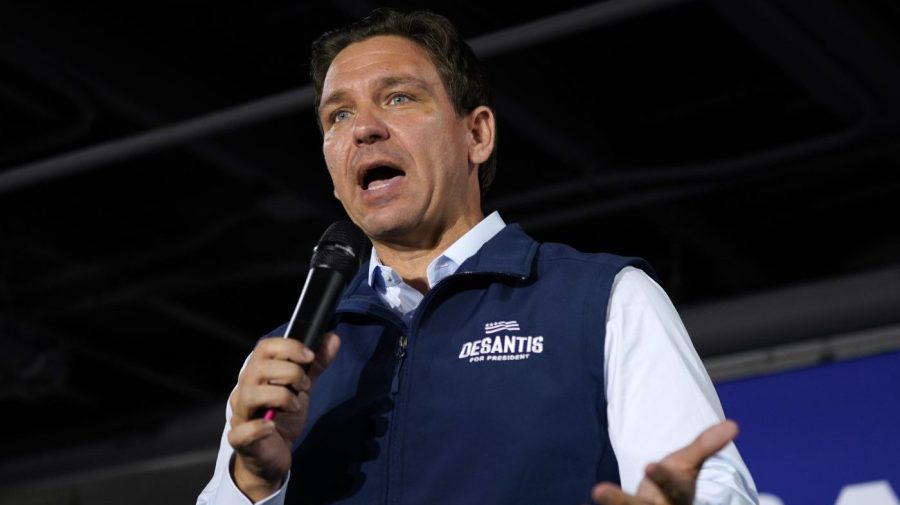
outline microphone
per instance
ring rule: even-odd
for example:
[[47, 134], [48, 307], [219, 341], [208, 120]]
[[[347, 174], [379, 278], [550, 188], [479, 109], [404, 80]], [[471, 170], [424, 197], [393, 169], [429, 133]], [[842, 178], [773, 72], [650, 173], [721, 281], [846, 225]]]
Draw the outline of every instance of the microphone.
[[[284, 338], [293, 338], [300, 341], [313, 352], [317, 352], [320, 344], [323, 331], [334, 313], [338, 301], [347, 284], [360, 267], [362, 254], [367, 238], [359, 228], [347, 221], [336, 221], [326, 229], [313, 251], [309, 270], [297, 304], [285, 332]], [[272, 419], [275, 415], [275, 409], [269, 409], [265, 414], [265, 419]]]
[[361, 266], [361, 255], [366, 242], [366, 237], [360, 229], [348, 221], [337, 221], [328, 227], [313, 250], [309, 271], [295, 310], [285, 332], [284, 337], [297, 339], [314, 352], [318, 350], [322, 332], [334, 312], [338, 300], [347, 284]]

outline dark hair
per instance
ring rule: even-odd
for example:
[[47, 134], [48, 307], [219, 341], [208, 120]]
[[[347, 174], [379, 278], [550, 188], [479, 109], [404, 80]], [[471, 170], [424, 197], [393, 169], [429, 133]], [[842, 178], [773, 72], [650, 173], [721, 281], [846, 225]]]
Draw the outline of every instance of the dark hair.
[[[420, 45], [429, 55], [449, 95], [457, 114], [464, 115], [481, 105], [491, 106], [491, 94], [485, 75], [478, 60], [469, 45], [462, 39], [454, 26], [447, 18], [432, 12], [421, 10], [406, 13], [388, 8], [378, 8], [362, 20], [341, 28], [326, 32], [313, 43], [311, 57], [311, 72], [315, 93], [315, 109], [317, 120], [325, 75], [334, 58], [349, 45], [378, 35], [394, 35], [406, 38]], [[494, 177], [496, 170], [496, 144], [489, 158], [479, 166], [479, 181], [481, 196], [485, 195]]]

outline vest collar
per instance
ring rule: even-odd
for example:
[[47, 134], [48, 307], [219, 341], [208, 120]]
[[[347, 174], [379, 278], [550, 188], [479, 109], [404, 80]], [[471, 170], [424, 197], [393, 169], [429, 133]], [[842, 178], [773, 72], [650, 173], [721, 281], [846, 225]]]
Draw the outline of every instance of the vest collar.
[[535, 257], [539, 244], [525, 233], [519, 224], [509, 224], [483, 246], [480, 250], [461, 265], [457, 273], [491, 273], [512, 276], [524, 279], [531, 275]]
[[[485, 243], [478, 252], [464, 262], [454, 275], [479, 273], [509, 276], [525, 279], [532, 275], [535, 258], [539, 245], [536, 241], [527, 235], [518, 224], [510, 224]], [[382, 306], [377, 294], [367, 283], [369, 269], [367, 261], [362, 267], [347, 288], [344, 298], [337, 311], [341, 312], [353, 307], [358, 310], [377, 306], [389, 312], [390, 310]]]

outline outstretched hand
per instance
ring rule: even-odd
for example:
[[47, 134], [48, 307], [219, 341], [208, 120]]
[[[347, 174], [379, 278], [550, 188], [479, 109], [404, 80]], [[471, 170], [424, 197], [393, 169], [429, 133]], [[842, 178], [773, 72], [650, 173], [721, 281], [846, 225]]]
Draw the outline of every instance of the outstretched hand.
[[737, 436], [738, 427], [735, 422], [728, 420], [712, 426], [704, 431], [690, 444], [668, 455], [658, 462], [647, 465], [644, 478], [641, 482], [636, 494], [632, 496], [625, 493], [616, 484], [600, 483], [592, 489], [592, 499], [600, 505], [692, 505], [694, 498], [697, 478], [704, 461], [723, 448]]

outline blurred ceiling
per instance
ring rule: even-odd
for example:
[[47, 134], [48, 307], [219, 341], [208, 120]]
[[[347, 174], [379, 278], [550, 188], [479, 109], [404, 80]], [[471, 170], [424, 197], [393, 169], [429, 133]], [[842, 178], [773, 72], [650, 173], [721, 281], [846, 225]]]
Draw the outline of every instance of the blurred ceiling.
[[[312, 247], [328, 224], [344, 215], [331, 193], [312, 110], [307, 61], [310, 43], [320, 33], [365, 15], [375, 4], [345, 0], [317, 2], [60, 2], [0, 2], [0, 404], [7, 417], [0, 468], [15, 468], [22, 458], [100, 441], [130, 443], [142, 434], [157, 434], [182, 414], [222, 407], [243, 360], [258, 337], [286, 320], [296, 301]], [[508, 8], [480, 1], [456, 0], [421, 4], [389, 2], [393, 7], [426, 7], [450, 17], [484, 60], [496, 92], [500, 171], [484, 207], [522, 225], [539, 240], [565, 242], [584, 250], [642, 256], [652, 263], [675, 303], [688, 312], [748, 297], [867, 274], [872, 282], [838, 293], [824, 306], [813, 290], [802, 295], [809, 310], [780, 340], [816, 336], [801, 327], [816, 320], [815, 306], [843, 316], [834, 332], [900, 322], [900, 310], [879, 295], [899, 285], [900, 225], [900, 5], [890, 0], [720, 0], [521, 1]], [[770, 341], [728, 341], [722, 326], [699, 351], [705, 356], [745, 349]], [[869, 311], [848, 312], [847, 297], [865, 299]], [[754, 320], [768, 308], [757, 306], [730, 321]], [[215, 446], [216, 431], [196, 438], [197, 446]]]

